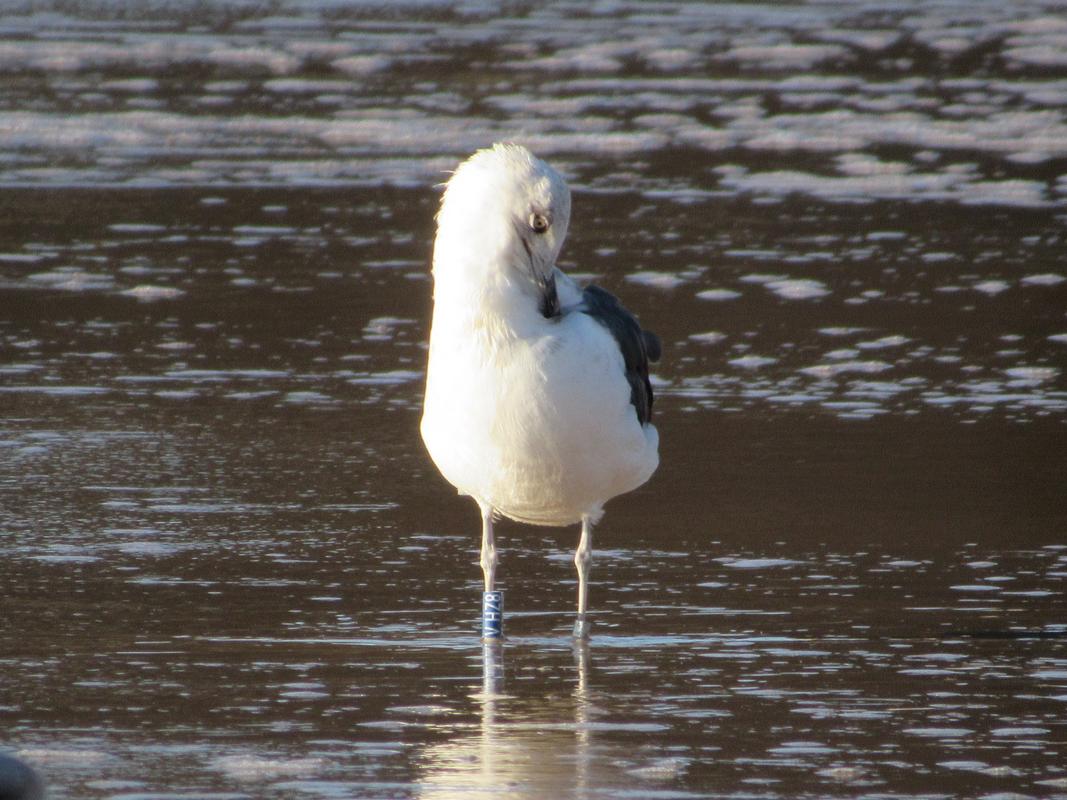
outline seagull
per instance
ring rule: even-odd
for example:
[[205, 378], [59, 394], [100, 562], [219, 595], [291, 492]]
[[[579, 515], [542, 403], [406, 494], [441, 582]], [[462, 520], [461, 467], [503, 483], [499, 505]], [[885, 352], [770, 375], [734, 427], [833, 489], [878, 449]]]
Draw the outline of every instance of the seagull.
[[653, 395], [647, 365], [661, 356], [660, 340], [641, 326], [613, 295], [594, 285], [582, 288], [555, 265], [569, 226], [571, 200], [568, 186], [558, 172], [521, 145], [499, 143], [475, 153], [455, 170], [446, 184], [439, 212], [433, 258], [434, 302], [421, 433], [430, 456], [446, 480], [479, 505], [482, 523], [481, 565], [486, 592], [494, 591], [498, 555], [494, 539], [494, 519], [502, 516], [522, 523], [550, 526], [582, 525], [574, 561], [579, 575], [575, 638], [587, 639], [591, 627], [586, 618], [593, 531], [608, 500], [645, 484], [658, 466], [658, 432], [651, 422]]

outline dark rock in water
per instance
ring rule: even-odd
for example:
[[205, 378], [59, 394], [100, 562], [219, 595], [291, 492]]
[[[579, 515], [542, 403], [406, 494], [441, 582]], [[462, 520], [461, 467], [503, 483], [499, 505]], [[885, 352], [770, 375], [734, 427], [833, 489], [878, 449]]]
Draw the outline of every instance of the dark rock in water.
[[44, 790], [42, 781], [33, 769], [21, 761], [11, 756], [0, 754], [0, 800], [44, 800]]

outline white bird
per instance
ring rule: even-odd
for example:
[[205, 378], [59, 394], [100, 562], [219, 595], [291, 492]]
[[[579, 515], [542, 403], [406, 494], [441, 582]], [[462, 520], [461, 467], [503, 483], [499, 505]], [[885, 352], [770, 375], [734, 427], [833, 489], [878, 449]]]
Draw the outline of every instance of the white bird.
[[421, 433], [430, 455], [440, 472], [463, 495], [472, 496], [481, 510], [483, 533], [480, 562], [486, 591], [493, 591], [498, 558], [493, 533], [494, 516], [501, 515], [523, 523], [559, 526], [581, 523], [581, 538], [574, 558], [579, 578], [575, 637], [589, 636], [586, 613], [593, 530], [608, 500], [646, 483], [658, 465], [658, 432], [650, 422], [653, 399], [647, 362], [659, 360], [660, 345], [611, 294], [593, 285], [582, 289], [555, 266], [570, 220], [570, 190], [554, 169], [518, 144], [498, 144], [473, 154], [449, 178], [439, 211], [433, 257], [434, 305]]

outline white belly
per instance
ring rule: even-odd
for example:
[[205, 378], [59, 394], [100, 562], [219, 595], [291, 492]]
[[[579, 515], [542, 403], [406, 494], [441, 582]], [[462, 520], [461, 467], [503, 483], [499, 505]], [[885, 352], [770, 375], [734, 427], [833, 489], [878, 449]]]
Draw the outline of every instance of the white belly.
[[587, 314], [575, 313], [544, 324], [544, 336], [487, 343], [478, 332], [431, 339], [431, 357], [421, 432], [431, 456], [445, 478], [460, 491], [486, 503], [507, 517], [534, 524], [565, 525], [580, 521], [583, 515], [599, 516], [605, 502], [646, 482], [658, 464], [658, 433], [652, 425], [642, 426], [630, 401], [630, 387], [625, 378], [622, 359], [612, 336]]

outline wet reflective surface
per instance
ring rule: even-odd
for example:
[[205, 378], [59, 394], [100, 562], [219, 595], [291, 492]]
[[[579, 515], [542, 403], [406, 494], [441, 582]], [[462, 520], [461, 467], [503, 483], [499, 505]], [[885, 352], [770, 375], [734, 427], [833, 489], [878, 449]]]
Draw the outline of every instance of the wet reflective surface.
[[[1063, 246], [1067, 29], [1051, 5], [826, 8], [606, 3], [508, 9], [473, 3], [411, 4], [385, 11], [354, 5], [281, 2], [270, 8], [202, 2], [139, 16], [121, 4], [42, 4], [0, 16], [0, 131], [6, 144], [0, 174], [0, 610], [0, 745], [40, 770], [55, 798], [292, 797], [799, 797], [1067, 796], [1067, 426], [1067, 257]], [[663, 466], [647, 487], [612, 503], [598, 531], [591, 594], [595, 636], [587, 647], [572, 644], [575, 532], [500, 524], [507, 641], [485, 649], [478, 640], [478, 513], [433, 471], [417, 433], [430, 286], [427, 271], [439, 180], [458, 158], [496, 138], [520, 138], [557, 164], [573, 183], [576, 204], [563, 266], [616, 292], [665, 343], [656, 383]]]

